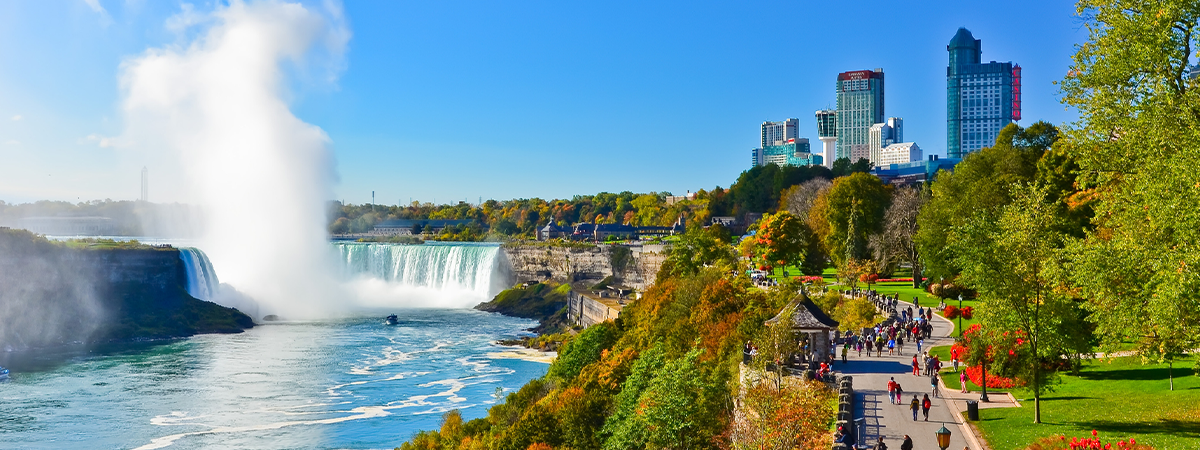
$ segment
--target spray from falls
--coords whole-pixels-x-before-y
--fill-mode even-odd
[[[342,272],[353,284],[361,299],[367,299],[366,304],[373,306],[439,307],[471,307],[490,298],[507,285],[509,276],[504,272],[499,246],[484,244],[444,244],[431,242],[423,245],[360,243],[334,243],[343,264]]]
[[[124,138],[152,160],[169,160],[181,173],[160,178],[181,180],[179,198],[203,209],[203,233],[197,242],[220,270],[222,279],[258,302],[264,314],[279,314],[294,318],[313,318],[340,313],[352,293],[337,280],[334,254],[326,240],[324,202],[333,197],[334,161],[325,132],[293,116],[285,99],[285,73],[304,73],[314,62],[333,61],[326,65],[338,69],[349,34],[343,23],[339,5],[324,1],[324,10],[313,10],[299,4],[268,0],[248,3],[235,0],[201,17],[189,8],[167,27],[198,27],[191,42],[148,50],[122,64],[123,103],[127,127]]]

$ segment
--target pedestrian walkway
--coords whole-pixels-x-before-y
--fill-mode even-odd
[[[938,390],[946,397],[933,397],[929,377],[912,375],[911,361],[917,347],[915,343],[905,342],[904,351],[890,356],[885,350],[881,357],[863,355],[859,358],[857,350],[849,352],[849,362],[835,364],[835,370],[853,377],[857,403],[857,418],[862,419],[859,444],[874,445],[881,436],[890,449],[898,449],[905,434],[913,440],[915,449],[938,449],[934,433],[944,425],[952,432],[949,449],[961,449],[984,450],[964,425],[959,412],[965,410],[966,400],[978,400],[978,393],[963,394],[955,390],[949,393],[942,385]],[[950,321],[935,315],[931,337],[922,347],[925,351],[935,346],[952,344],[954,327]],[[909,405],[914,395],[923,400],[925,394],[930,394],[931,405],[928,421],[918,412],[918,420],[914,421]],[[892,377],[900,384],[903,393],[902,404],[893,404],[888,398],[887,384]],[[1008,395],[996,395],[991,398],[994,404],[980,404],[981,407],[1015,406]],[[898,308],[907,308],[913,305],[902,301]],[[943,366],[949,365],[949,361],[944,361]],[[920,362],[924,370],[924,360]]]

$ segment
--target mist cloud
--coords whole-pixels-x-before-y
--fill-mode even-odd
[[[201,245],[223,280],[259,302],[262,314],[278,314],[293,318],[316,317],[326,314],[343,294],[335,277],[325,230],[324,200],[332,198],[331,186],[334,179],[334,160],[327,135],[319,128],[294,117],[285,101],[287,67],[331,76],[339,72],[348,35],[339,4],[327,3],[320,10],[281,1],[235,2],[204,14],[189,6],[168,27],[204,26],[189,43],[148,50],[122,64],[121,75],[127,129],[123,139],[138,143],[141,150],[171,158],[182,170],[189,197],[205,211]]]

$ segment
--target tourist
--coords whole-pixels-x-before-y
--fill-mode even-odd
[[[920,408],[921,402],[915,394],[910,404],[910,408],[912,412],[914,422],[917,421],[917,416]]]
[[[841,353],[842,360],[844,364],[847,363],[847,357],[849,349],[850,344],[846,343],[843,347]]]
[[[896,382],[896,386],[895,399],[894,404],[898,405],[902,404],[902,398],[903,390],[900,384]]]
[[[964,369],[963,371],[959,372],[960,375],[961,393],[967,393],[968,391],[967,386],[967,382],[968,378]]]
[[[922,337],[918,337],[916,341],[917,348],[917,352],[918,354],[922,353],[923,341]]]
[[[915,376],[919,376],[918,354],[914,354],[912,362],[913,371],[913,375]]]
[[[960,371],[958,369],[959,363],[959,361],[956,354],[952,356],[952,364],[953,370],[956,374]]]
[[[902,450],[913,450],[913,443],[911,439],[908,435],[904,435],[902,444],[900,448]]]
[[[876,445],[873,450],[887,450],[887,447],[882,436],[880,436]]]
[[[931,376],[931,391],[934,397],[940,397],[939,390],[939,376],[937,372],[933,372],[935,373]]]
[[[838,427],[837,436],[836,434],[835,443],[845,444],[846,447],[853,449],[855,442],[854,433],[847,433],[844,427]]]
[[[931,407],[931,401],[927,393],[923,399],[921,405],[924,418],[925,421],[928,421],[929,411]]]
[[[896,346],[898,354],[902,356],[903,350],[903,336],[897,336],[895,340],[896,342]]]
[[[895,394],[897,383],[892,376],[887,385],[889,401],[894,404],[896,403],[891,399],[895,398]]]
[[[895,339],[889,339],[887,345],[887,346],[889,350],[889,356],[893,356],[895,348],[896,347],[896,343]]]

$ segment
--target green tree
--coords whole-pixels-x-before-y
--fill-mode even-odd
[[[1026,383],[1034,394],[1034,423],[1041,423],[1041,397],[1053,379],[1045,369],[1070,352],[1065,344],[1072,341],[1069,334],[1081,332],[1076,326],[1079,314],[1074,303],[1056,289],[1056,271],[1063,266],[1063,248],[1066,238],[1059,230],[1061,218],[1052,203],[1046,201],[1048,189],[1031,185],[1016,185],[1014,189],[1015,200],[994,214],[980,210],[962,226],[952,230],[956,264],[962,268],[961,280],[979,293],[982,304],[980,314],[985,328],[1013,331],[1028,338],[1029,356],[1012,375]]]
[[[865,243],[869,235],[881,232],[884,214],[890,203],[891,187],[884,185],[880,179],[865,173],[855,173],[849,176],[835,179],[826,197],[828,206],[823,208],[824,218],[828,228],[828,233],[824,238],[826,248],[830,250],[830,255],[839,267],[847,260],[846,247],[848,240],[855,244],[850,256],[855,259],[867,258]]]
[[[551,378],[569,382],[575,378],[586,366],[599,360],[603,351],[611,347],[619,336],[616,326],[609,322],[605,322],[589,327],[565,345],[548,371],[547,376]]]
[[[1078,47],[1070,70],[1062,83],[1065,104],[1078,110],[1080,121],[1066,132],[1070,153],[1093,189],[1096,228],[1072,244],[1073,281],[1082,288],[1105,349],[1113,350],[1123,341],[1133,341],[1145,358],[1171,363],[1181,350],[1200,347],[1200,211],[1200,185],[1194,167],[1200,155],[1200,80],[1189,77],[1189,65],[1200,45],[1200,6],[1191,1],[1082,0],[1076,5],[1089,31],[1089,40]]]
[[[727,237],[727,231],[722,227],[713,226],[707,229],[697,227],[688,229],[672,247],[665,265],[672,273],[680,275],[691,275],[697,273],[702,267],[722,264],[732,266],[737,263]]]
[[[1058,137],[1058,130],[1046,122],[1037,122],[1026,129],[1010,123],[998,134],[995,145],[967,155],[951,172],[940,171],[931,187],[931,197],[918,213],[917,248],[929,277],[951,278],[961,270],[954,263],[955,256],[950,253],[952,246],[946,245],[952,228],[960,226],[978,211],[994,211],[1011,202],[1010,190],[1012,185],[1034,181],[1037,174],[1037,162]]]

